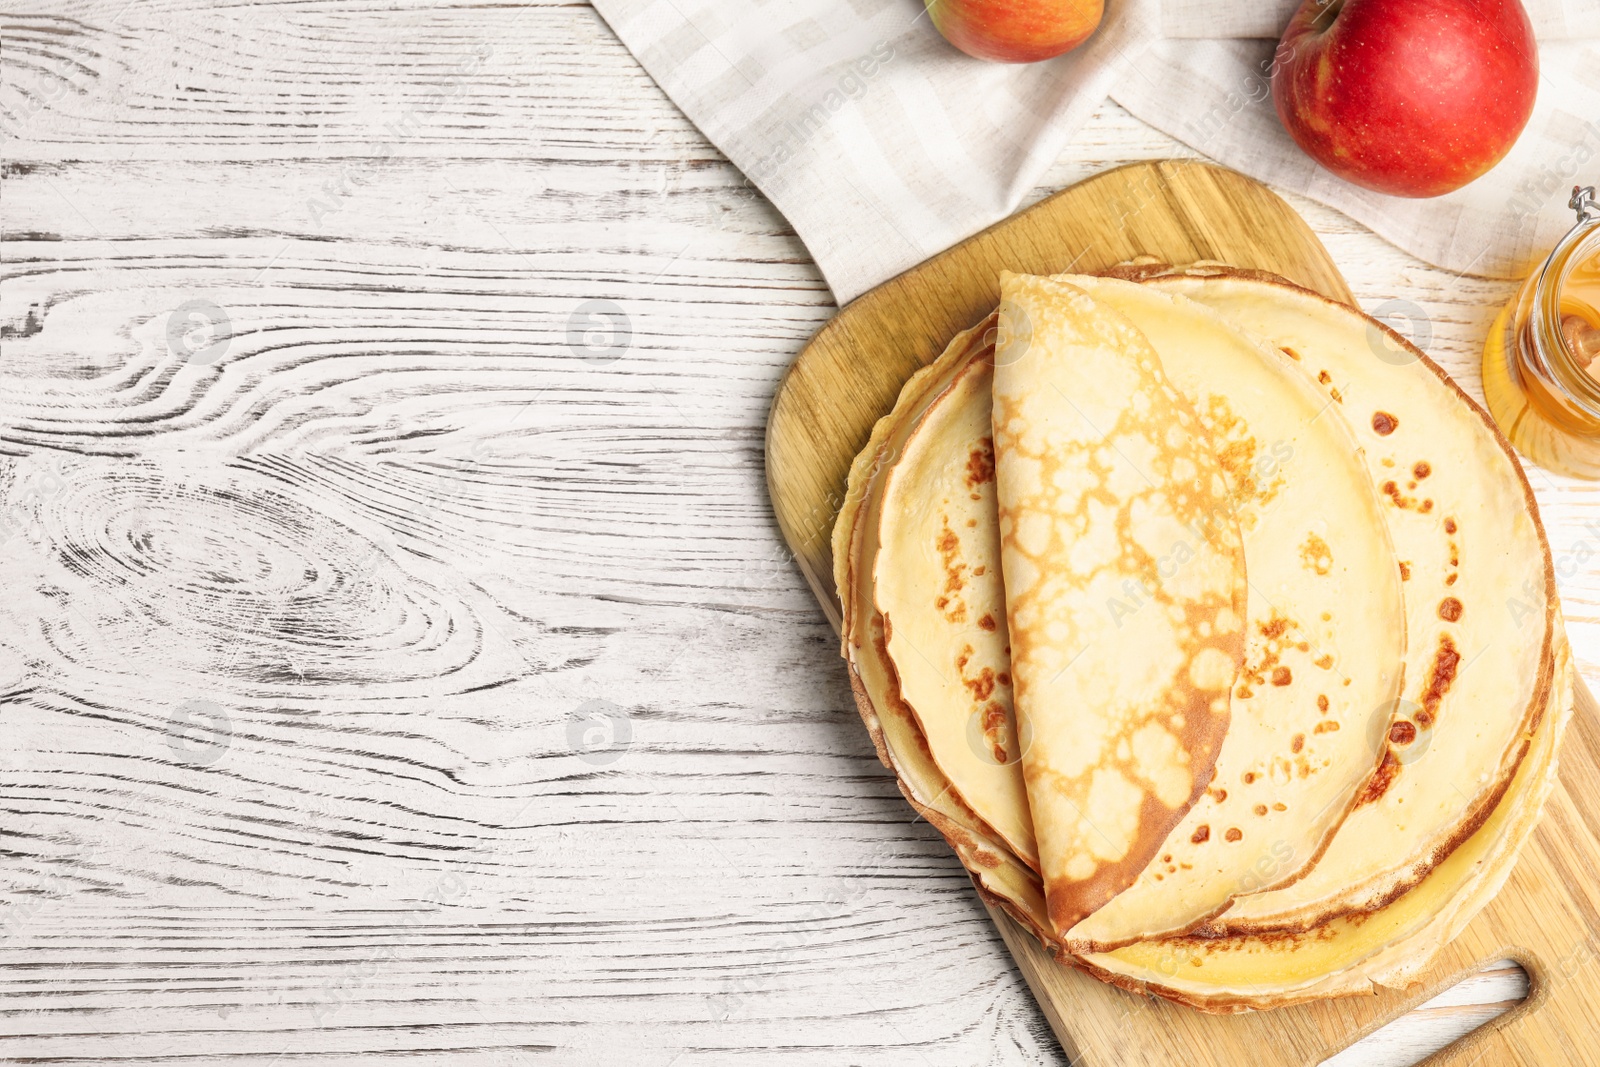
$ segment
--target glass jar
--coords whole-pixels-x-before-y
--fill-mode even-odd
[[[1578,223],[1563,237],[1541,267],[1532,274],[1492,325],[1483,356],[1483,383],[1489,410],[1502,431],[1521,453],[1543,466],[1582,478],[1600,479],[1600,204],[1596,203],[1594,187],[1575,188],[1570,205],[1577,213]]]

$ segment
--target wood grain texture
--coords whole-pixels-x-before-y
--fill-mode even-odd
[[[1353,298],[1334,264],[1290,206],[1253,181],[1201,162],[1128,164],[1073,186],[886,283],[849,305],[801,352],[775,399],[767,437],[769,486],[780,525],[824,608],[838,612],[832,562],[823,532],[831,528],[851,461],[877,420],[892,408],[902,382],[942,351],[951,336],[987,315],[998,300],[998,273],[1005,269],[1046,275],[1071,267],[1090,273],[1143,254],[1177,265],[1204,259],[1269,270],[1340,300]],[[1526,1003],[1439,1052],[1433,1063],[1465,1065],[1483,1056],[1507,1065],[1583,1064],[1589,1054],[1576,1048],[1577,1035],[1600,1031],[1600,1013],[1588,995],[1600,973],[1588,941],[1600,896],[1580,873],[1600,865],[1600,812],[1563,811],[1573,797],[1600,793],[1600,752],[1578,730],[1562,754],[1563,788],[1498,898],[1405,990],[1234,1016],[1216,1016],[1123,992],[1054,962],[1034,938],[996,908],[988,909],[1066,1051],[1087,1066],[1183,1062],[1210,1067],[1250,1067],[1267,1054],[1274,1063],[1314,1065],[1501,958],[1516,959],[1533,983]],[[1600,708],[1580,683],[1578,717],[1592,723]]]
[[[313,0],[289,5],[213,5],[194,0],[57,0],[0,16],[0,451],[8,497],[62,521],[0,542],[0,559],[92,597],[6,591],[0,602],[0,1059],[75,1064],[189,1062],[353,1064],[375,1054],[454,1064],[1062,1064],[1066,1061],[961,870],[877,766],[839,674],[835,641],[781,540],[762,490],[762,432],[778,377],[835,308],[803,245],[656,88],[586,5]],[[1477,345],[1508,286],[1428,269],[1331,210],[1295,199],[1367,308],[1404,298],[1426,313],[1429,351],[1475,392]],[[1584,666],[1600,663],[1593,487],[1542,474],[1534,480],[1559,552],[1569,625]],[[1108,103],[1034,194],[1037,198],[1116,164],[1187,151]],[[204,298],[229,316],[228,351],[193,364],[167,347],[172,312]],[[1446,1031],[1517,995],[1515,972],[1499,970],[1429,1014]],[[613,301],[631,327],[626,353],[613,359],[608,331],[574,351],[567,331],[580,305]],[[1403,1065],[1418,1047],[1412,1029],[1358,1046],[1352,1064]],[[477,624],[478,635],[404,644],[424,620]],[[450,665],[516,680],[478,690],[437,672]],[[327,584],[288,578],[307,559]],[[380,671],[377,700],[350,696]],[[418,664],[375,651],[417,648]],[[222,627],[221,604],[251,625]]]

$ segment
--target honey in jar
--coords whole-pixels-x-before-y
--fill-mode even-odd
[[[1576,359],[1585,366],[1590,376],[1600,380],[1600,251],[1595,256],[1577,267],[1560,294],[1560,309],[1563,340]]]
[[[1548,468],[1584,478],[1600,479],[1600,210],[1593,187],[1575,190],[1571,202],[1579,220],[1496,319],[1486,344],[1483,363],[1484,391],[1491,414],[1507,437],[1525,456]]]

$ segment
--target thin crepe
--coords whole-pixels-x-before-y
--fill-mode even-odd
[[[1021,757],[1052,928],[1059,937],[1132,883],[1208,784],[1228,725],[1228,693],[1244,652],[1245,566],[1240,535],[1215,447],[1195,413],[1164,374],[1155,351],[1136,328],[1071,284],[1008,272],[1001,276],[1002,301],[993,380],[993,427],[1000,537],[1016,712],[1021,733],[1032,736]],[[1123,615],[1108,606],[1136,588],[1148,606]]]
[[[996,512],[990,390],[993,376],[987,360],[973,359],[957,372],[918,418],[884,484],[874,576],[874,602],[886,621],[887,647],[905,701],[917,718],[933,759],[960,797],[1031,867],[1038,869],[1037,849],[1020,764],[1019,740],[1013,725],[1009,647]]]
[[[1097,951],[1145,939],[1186,932],[1222,911],[1236,896],[1290,883],[1314,863],[1376,770],[1401,683],[1405,636],[1399,568],[1376,495],[1358,458],[1357,440],[1342,415],[1295,362],[1247,337],[1210,309],[1179,296],[1122,280],[1074,276],[1065,279],[1129,319],[1152,342],[1170,379],[1195,408],[1217,446],[1243,535],[1249,587],[1246,665],[1232,691],[1231,721],[1211,786],[1173,831],[1138,881],[1068,932],[1067,943],[1075,952]]]
[[[1385,501],[1384,513],[1402,566],[1408,647],[1402,710],[1390,727],[1379,772],[1310,874],[1289,886],[1238,899],[1208,930],[1232,934],[1308,929],[1336,915],[1381,907],[1424,879],[1489,817],[1527,751],[1552,685],[1559,612],[1553,566],[1531,489],[1509,446],[1486,413],[1422,352],[1367,316],[1270,275],[1209,267],[1181,273],[1154,268],[1128,272],[1139,281],[1205,304],[1306,367],[1355,429],[1369,477]]]
[[[994,348],[984,336],[991,324],[985,323],[956,337],[941,356],[906,383],[893,411],[878,421],[868,442],[853,462],[845,497],[833,533],[834,576],[842,607],[841,652],[847,663],[853,696],[882,764],[894,773],[901,791],[913,808],[943,835],[984,895],[1043,938],[1044,899],[1037,875],[1004,845],[1001,836],[967,805],[935,763],[914,714],[901,696],[898,676],[887,654],[884,621],[873,605],[872,577],[878,548],[879,517],[884,479],[925,409],[972,360],[986,361]]]

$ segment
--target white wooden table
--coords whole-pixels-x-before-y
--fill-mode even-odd
[[[787,362],[836,308],[805,250],[778,215],[673,107],[586,5],[411,4],[374,0],[219,5],[205,0],[27,0],[3,21],[0,347],[0,1058],[24,1063],[344,1064],[378,1053],[455,1064],[1056,1064],[1064,1060],[956,863],[928,826],[914,822],[859,726],[829,628],[784,553],[763,492],[762,434],[768,401]],[[1425,346],[1476,394],[1479,341],[1509,286],[1431,270],[1335,213],[1296,199],[1369,309],[1397,299],[1423,309]],[[1600,498],[1587,486],[1537,475],[1577,651],[1596,683]],[[1499,972],[1339,1058],[1338,1064],[1405,1064],[1518,995],[1519,972]],[[1193,154],[1107,103],[1036,195],[1128,160]]]

